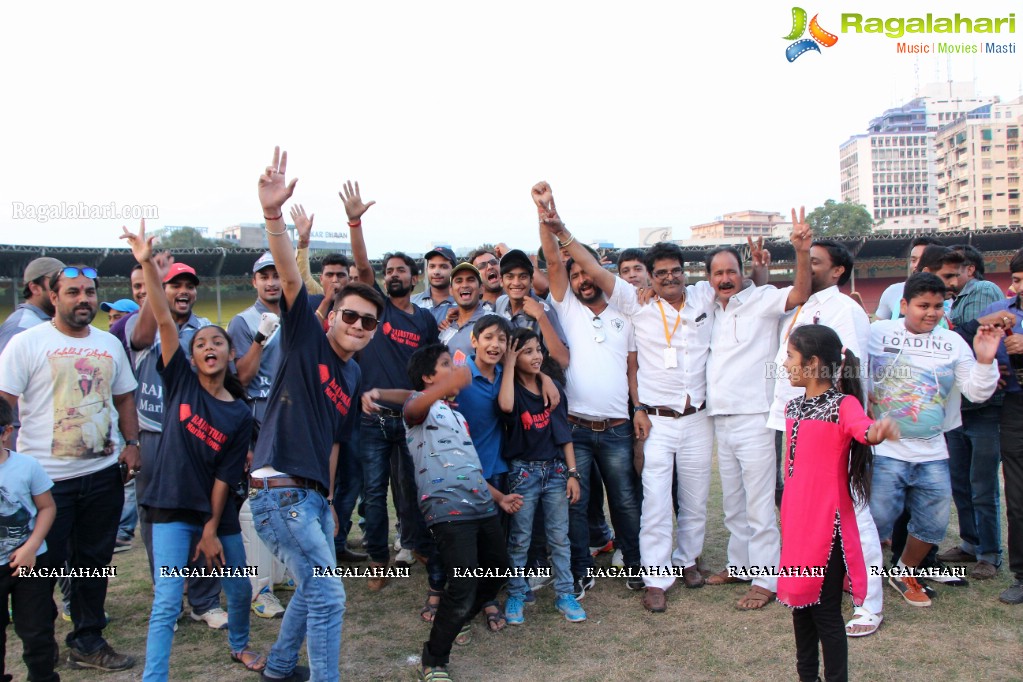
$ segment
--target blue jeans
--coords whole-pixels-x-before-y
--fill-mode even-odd
[[[351,518],[358,498],[363,493],[363,462],[360,452],[360,425],[357,421],[348,441],[340,444],[337,477],[334,504],[340,526],[338,534],[334,539],[336,553],[340,554],[347,549],[347,538],[352,526]]]
[[[412,531],[413,549],[423,556],[430,556],[434,548],[418,505],[412,459],[407,447],[405,430],[401,417],[386,415],[369,415],[363,414],[359,425],[362,457],[363,462],[365,515],[365,548],[373,562],[386,564],[390,558],[388,543],[388,515],[386,497],[392,459],[396,467],[398,486],[396,501],[397,512],[403,534]]]
[[[958,513],[962,549],[996,566],[1001,564],[1000,531],[1000,497],[999,486],[1001,405],[962,411],[962,426],[946,433],[953,500]]]
[[[874,458],[869,506],[881,541],[891,539],[894,524],[905,508],[909,510],[910,516],[907,533],[926,543],[939,544],[944,538],[948,525],[951,503],[951,486],[949,476],[948,460],[936,460],[924,462],[908,462],[888,457],[879,456]]]
[[[555,579],[554,588],[557,596],[573,594],[573,579],[571,571],[571,551],[568,538],[569,524],[569,503],[566,497],[567,467],[562,459],[542,461],[512,460],[508,477],[509,493],[516,493],[523,496],[522,508],[510,518],[510,528],[508,546],[509,561],[513,568],[522,568],[526,566],[533,526],[534,515],[541,506],[544,513],[546,536],[551,555],[551,562]],[[524,577],[512,577],[508,583],[508,595],[523,598],[528,588]],[[577,502],[585,515],[585,506]]]
[[[633,431],[630,421],[600,432],[575,424],[571,426],[576,467],[580,475],[580,500],[569,508],[572,573],[580,578],[596,564],[589,550],[590,534],[588,522],[588,507],[591,491],[591,473],[594,462],[599,469],[607,494],[612,523],[615,530],[615,544],[622,552],[626,566],[639,566],[641,562],[639,548],[640,503],[636,490],[638,486],[633,463]]]
[[[300,647],[308,634],[307,649],[312,678],[316,682],[339,679],[339,659],[343,617],[346,597],[340,577],[313,577],[314,567],[333,568],[336,564],[333,539],[334,525],[331,509],[323,496],[312,490],[282,487],[273,489],[255,488],[250,492],[250,504],[255,528],[261,540],[286,567],[296,582],[296,589],[287,607],[277,640],[271,648],[266,667],[270,674],[283,677],[288,676],[298,663]]]
[[[136,500],[136,483],[134,478],[124,486],[124,501],[119,525],[117,535],[117,540],[127,541],[131,541],[134,536],[136,526],[138,522],[138,512]]]
[[[152,535],[154,543],[154,595],[146,647],[146,657],[143,681],[167,680],[172,643],[174,636],[174,626],[180,612],[185,581],[184,577],[161,575],[161,570],[174,568],[180,570],[189,567],[190,549],[202,533],[202,526],[182,522],[152,523]],[[251,597],[251,589],[248,577],[223,577],[221,581],[222,589],[226,595],[228,607],[228,639],[231,652],[243,651],[248,646]],[[240,533],[219,537],[223,549],[227,567],[244,569],[246,562],[243,543]]]

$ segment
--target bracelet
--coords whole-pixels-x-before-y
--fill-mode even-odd
[[[325,319],[323,315],[319,310],[320,309],[315,309],[314,313],[321,321],[325,321]]]
[[[361,218],[353,221],[349,221],[348,224],[350,228],[356,228],[361,226]]]
[[[277,220],[282,219],[283,215],[282,211],[278,216],[274,217],[266,217],[264,213],[264,219],[267,221]]]
[[[268,226],[265,226],[265,230],[268,235],[275,236],[281,236],[287,234],[287,227],[285,226],[281,231],[277,232],[271,231]]]
[[[567,241],[563,242],[559,240],[559,245],[562,249],[568,246],[575,241],[575,239],[574,235],[571,235],[569,239]]]

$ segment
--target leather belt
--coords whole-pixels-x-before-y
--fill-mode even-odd
[[[595,432],[602,432],[608,429],[627,423],[629,421],[623,418],[615,419],[609,419],[594,421],[582,418],[569,414],[568,421],[573,424],[589,429]]]
[[[286,487],[308,489],[316,491],[325,497],[328,497],[326,490],[322,485],[314,481],[300,477],[290,477],[278,476],[263,478],[249,477],[249,484],[251,489],[269,489]]]
[[[662,406],[652,407],[648,407],[646,411],[648,415],[653,415],[672,418],[676,419],[692,415],[698,412],[706,409],[706,401],[698,409],[691,406],[686,407],[684,411],[680,412],[674,409]]]

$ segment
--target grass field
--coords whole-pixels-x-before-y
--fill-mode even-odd
[[[745,590],[735,586],[671,589],[667,613],[650,615],[640,606],[640,593],[628,591],[621,580],[601,579],[581,603],[590,617],[585,623],[569,624],[554,609],[550,589],[539,590],[537,603],[526,606],[526,625],[495,634],[487,633],[479,619],[475,624],[472,644],[454,649],[450,671],[455,680],[750,680],[795,680],[795,657],[790,612],[775,602],[759,612],[739,612],[733,605]],[[860,680],[917,680],[923,682],[962,680],[1023,680],[1020,662],[1023,649],[1023,608],[1000,604],[996,597],[1009,581],[1004,567],[996,579],[960,588],[941,588],[932,608],[912,608],[885,587],[885,622],[877,635],[849,641],[850,678]],[[408,579],[395,580],[380,593],[369,593],[363,580],[345,579],[348,598],[343,630],[341,676],[347,680],[415,680],[418,656],[429,629],[417,616],[426,591],[425,569],[417,565]],[[137,680],[141,676],[151,595],[143,548],[138,544],[132,551],[113,556],[118,574],[111,582],[106,606],[112,620],[105,634],[117,650],[135,655],[140,662],[130,672],[105,674],[60,668],[63,680]],[[228,658],[226,634],[185,618],[180,623],[171,660],[171,680],[257,680]],[[722,524],[720,488],[715,465],[704,562],[715,571],[724,565],[727,536]],[[265,652],[275,639],[279,622],[252,618],[252,646]],[[8,630],[7,667],[18,677],[26,673],[20,659],[20,641]],[[70,625],[58,620],[58,639],[62,644]],[[957,525],[954,514],[945,548],[953,541]],[[846,617],[852,615],[849,600],[845,602]],[[598,562],[606,566],[610,555],[603,555]]]

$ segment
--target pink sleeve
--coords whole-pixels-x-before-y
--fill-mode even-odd
[[[867,444],[867,432],[874,420],[867,416],[858,400],[852,396],[848,396],[840,402],[839,423],[844,434],[858,442]]]

